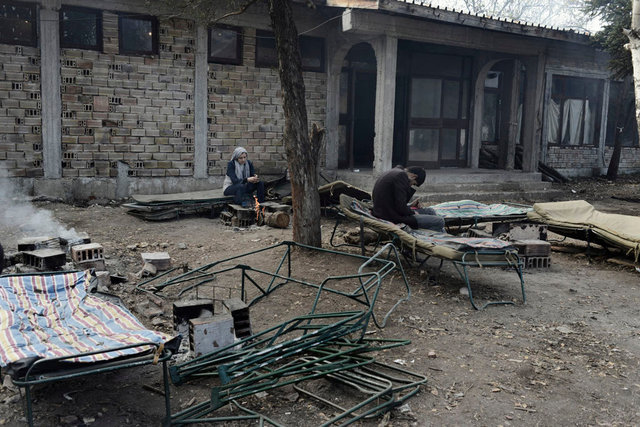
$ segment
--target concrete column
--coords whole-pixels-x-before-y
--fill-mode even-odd
[[[61,83],[60,70],[60,53],[59,18],[60,0],[43,0],[40,12],[40,38],[41,71],[40,75],[41,83],[42,125],[42,133],[44,176],[48,179],[62,178],[61,129],[61,116],[62,108],[60,88]]]
[[[480,151],[482,143],[482,125],[484,98],[484,88],[485,80],[490,69],[498,61],[492,60],[483,55],[474,57],[474,61],[477,65],[474,68],[474,72],[472,75],[472,82],[473,97],[471,101],[470,130],[469,141],[468,164],[469,168],[479,168],[479,163]]]
[[[510,91],[509,100],[509,120],[507,128],[507,136],[506,157],[504,167],[507,170],[513,170],[515,162],[516,145],[518,137],[518,118],[519,96],[521,77],[521,64],[519,60],[513,60],[512,73],[509,90]]]
[[[202,179],[207,178],[208,174],[207,162],[208,158],[208,130],[207,115],[208,109],[207,105],[208,95],[208,45],[207,30],[206,26],[198,25],[196,32],[195,74],[194,85],[194,135],[195,139],[194,144],[194,178],[198,178]]]
[[[536,57],[531,57],[524,59],[527,79],[526,86],[523,127],[523,172],[536,172],[540,155],[540,145],[542,129],[542,115],[543,109],[542,103],[543,97],[545,58],[543,54],[540,54]]]
[[[540,156],[539,161],[545,163],[547,162],[548,142],[548,128],[549,124],[546,116],[543,116],[542,125],[541,143]],[[545,85],[543,99],[543,106],[548,106],[551,98],[552,82],[552,72],[548,71],[545,75]]]
[[[385,36],[371,43],[376,54],[377,69],[376,92],[375,121],[374,153],[373,170],[374,176],[392,168],[393,137],[395,101],[397,54],[397,38]]]
[[[344,40],[334,37],[327,39],[327,52],[333,53],[328,55],[327,78],[327,101],[325,125],[326,132],[325,139],[325,165],[327,169],[334,170],[338,169],[339,137],[338,129],[339,125],[340,79],[343,61],[351,44],[345,45]]]

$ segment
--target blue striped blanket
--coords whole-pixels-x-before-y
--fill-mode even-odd
[[[32,275],[0,277],[0,368],[22,359],[30,357],[52,358],[73,355],[146,342],[163,343],[171,339],[167,335],[146,329],[130,312],[120,306],[91,295],[87,293],[87,285],[90,279],[89,272],[67,272],[51,275]],[[69,361],[76,362],[96,362],[139,353],[150,348],[135,347],[128,349],[78,357]]]

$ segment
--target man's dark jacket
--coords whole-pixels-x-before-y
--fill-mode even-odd
[[[372,192],[373,204],[373,215],[379,218],[387,220],[396,223],[403,223],[408,225],[413,228],[418,228],[417,220],[412,210],[407,204],[415,192],[411,185],[407,174],[402,167],[396,167],[386,172],[377,179]]]

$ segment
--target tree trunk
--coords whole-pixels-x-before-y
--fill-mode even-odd
[[[292,224],[294,241],[316,247],[321,247],[320,210],[320,199],[318,191],[318,161],[323,132],[314,125],[311,137],[308,132],[308,124],[305,100],[305,87],[302,74],[301,57],[298,42],[298,34],[293,18],[290,0],[269,0],[269,12],[276,40],[285,122],[284,143],[291,181],[293,217]]]
[[[627,77],[622,84],[622,90],[618,97],[617,113],[615,129],[614,146],[607,172],[607,179],[614,181],[617,179],[622,149],[622,134],[626,125],[628,127],[635,104],[633,97],[627,90],[630,85],[629,77]]]
[[[638,124],[638,130],[640,130],[640,110],[638,110],[640,97],[640,0],[633,0],[632,9],[632,20],[631,29],[625,32],[629,39],[629,48],[631,52],[632,59],[636,105],[635,117]]]

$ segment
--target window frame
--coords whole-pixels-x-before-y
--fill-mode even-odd
[[[318,72],[325,72],[326,43],[324,38],[320,37],[307,36],[303,35],[304,36],[299,36],[299,45],[301,57],[304,63],[305,54],[304,56],[304,42],[305,40],[309,42],[314,41],[318,41],[321,43],[320,50],[320,65],[317,67],[303,66],[303,71]]]
[[[60,47],[62,48],[77,49],[103,51],[103,11],[99,9],[84,7],[79,7],[66,5],[62,5],[59,12],[60,30]],[[95,15],[96,19],[96,45],[93,46],[83,45],[79,43],[74,43],[64,44],[63,39],[64,28],[63,27],[63,14],[66,10],[71,10]]]
[[[244,29],[240,27],[222,24],[216,24],[215,26],[208,28],[208,44],[207,61],[210,63],[215,63],[235,65],[242,65],[243,59]],[[236,58],[232,59],[228,58],[212,56],[211,52],[212,48],[211,37],[211,33],[217,29],[220,29],[233,31],[237,33],[236,46]]]
[[[157,17],[152,15],[123,13],[118,13],[118,36],[119,54],[123,55],[146,56],[158,55],[159,37],[159,25]],[[152,47],[151,51],[145,50],[125,50],[123,47],[123,30],[122,32],[123,19],[133,19],[152,22]]]
[[[551,85],[549,95],[549,101],[559,101],[559,111],[557,135],[556,135],[558,143],[551,140],[547,140],[547,144],[552,147],[567,148],[581,148],[596,147],[600,146],[602,133],[606,131],[606,125],[604,131],[601,125],[602,113],[602,108],[604,104],[604,78],[597,77],[553,73],[551,77]],[[563,143],[563,139],[562,130],[564,125],[563,120],[564,110],[565,106],[564,101],[568,99],[581,99],[583,102],[590,99],[585,95],[580,98],[571,98],[564,92],[558,97],[554,97],[554,79],[557,79],[564,86],[571,84],[570,80],[575,80],[582,81],[584,93],[586,87],[585,82],[590,81],[594,82],[597,86],[596,90],[598,103],[597,104],[598,109],[594,110],[596,117],[593,123],[593,140],[587,143],[584,142],[585,120],[586,110],[583,109],[581,116],[580,133],[579,144],[573,144]],[[546,109],[550,108],[547,104]]]
[[[298,39],[300,52],[302,63],[304,58],[304,44],[303,40],[316,40],[321,41],[321,50],[320,65],[317,67],[312,67],[301,65],[302,71],[313,72],[325,72],[326,56],[326,42],[324,38],[303,35],[298,37]],[[274,49],[278,50],[275,46],[275,36],[273,32],[268,30],[263,30],[257,29],[256,32],[255,66],[259,68],[270,68],[279,66],[277,65],[277,58],[274,64],[259,58],[260,52],[260,40],[268,38],[272,38],[274,41]],[[277,56],[277,50],[276,52],[276,58]]]
[[[38,17],[39,19],[37,4],[18,1],[7,0],[3,2],[6,6],[17,6],[30,8],[33,16],[33,20],[29,22],[31,22],[30,40],[26,42],[22,41],[17,41],[14,39],[5,38],[2,36],[2,32],[0,32],[0,44],[20,45],[21,46],[37,47],[38,43]]]

